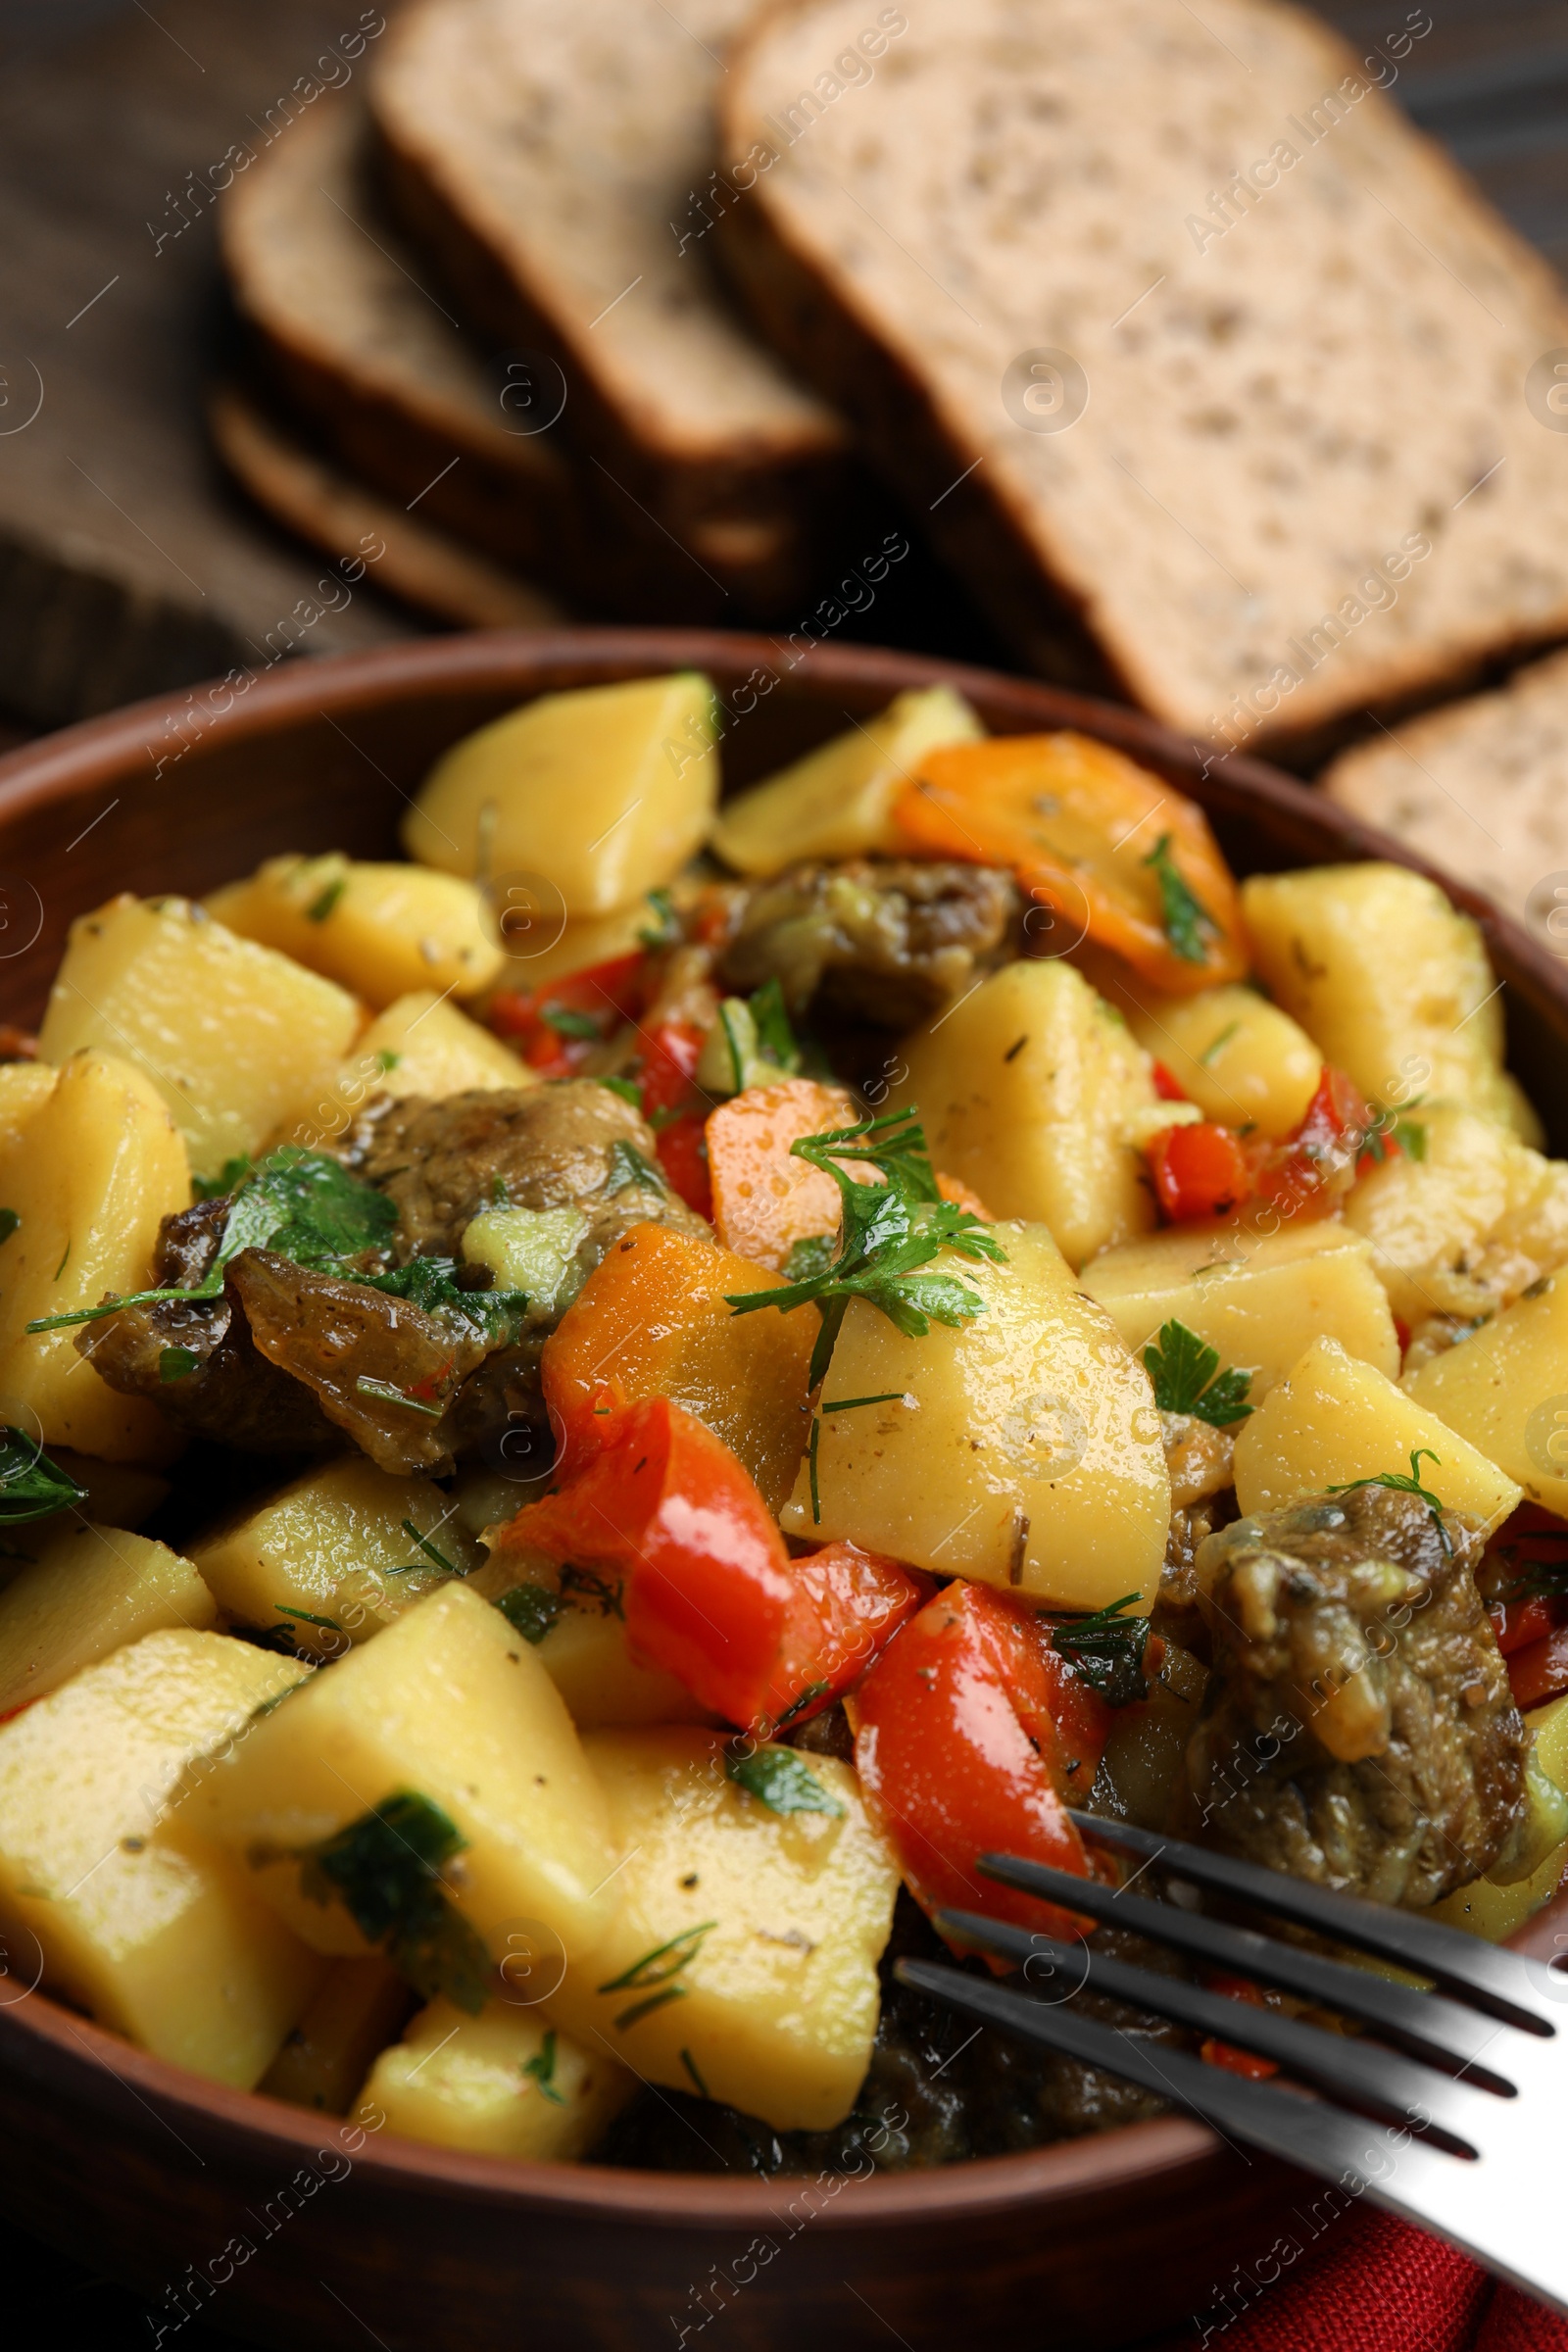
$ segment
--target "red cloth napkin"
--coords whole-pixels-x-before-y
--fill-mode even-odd
[[[1209,2314],[1198,2329],[1165,2338],[1148,2352],[1568,2352],[1568,2323],[1507,2286],[1494,2281],[1466,2256],[1377,2210],[1357,2210],[1342,2216],[1320,2253],[1279,2275],[1276,2284],[1235,2282],[1224,2307]]]

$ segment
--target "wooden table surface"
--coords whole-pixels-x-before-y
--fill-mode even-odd
[[[203,374],[220,355],[225,334],[210,211],[191,200],[192,185],[361,13],[355,0],[0,0],[0,709],[25,733],[244,662],[319,574],[319,560],[272,528],[224,484],[207,450],[199,416]],[[1441,137],[1516,227],[1568,275],[1568,9],[1561,0],[1431,0],[1430,28],[1412,47],[1394,92],[1422,125]],[[0,2224],[11,2341],[84,2340],[100,2352],[141,2352],[158,2339],[158,2316],[96,2276],[88,2243],[68,2264]],[[878,630],[895,640],[982,660],[998,650],[954,585],[933,568],[910,575],[899,610],[879,609]],[[418,619],[362,589],[351,607],[319,624],[313,652],[348,650],[419,630]],[[1430,15],[1399,0],[1359,0],[1323,11],[1355,42],[1381,41]],[[192,2352],[230,2340],[193,2322],[177,2337]]]

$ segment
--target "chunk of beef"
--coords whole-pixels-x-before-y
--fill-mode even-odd
[[[149,1398],[181,1430],[242,1452],[266,1454],[325,1453],[342,1446],[343,1435],[326,1416],[315,1395],[257,1349],[233,1288],[227,1285],[220,1297],[210,1301],[171,1301],[128,1307],[118,1315],[82,1327],[75,1347],[113,1390]]]
[[[718,976],[728,988],[748,993],[769,979],[778,979],[790,1011],[900,1030],[911,1027],[1021,949],[1021,898],[1012,876],[1000,868],[956,862],[860,861],[803,865],[746,894],[735,929],[719,959]]]
[[[1482,1546],[1474,1528],[1455,1514],[1436,1515],[1418,1495],[1378,1486],[1308,1500],[1265,1518],[1240,1520],[1203,1543],[1197,1561],[1202,1610],[1213,1640],[1216,1679],[1186,1757],[1190,1827],[1230,1851],[1312,1882],[1418,1909],[1487,1871],[1524,1816],[1528,1739],[1474,1577]]]
[[[410,1097],[360,1122],[349,1138],[350,1164],[396,1201],[400,1217],[394,1240],[400,1263],[430,1253],[457,1257],[466,1224],[483,1209],[503,1204],[539,1210],[575,1206],[588,1221],[589,1233],[578,1253],[585,1274],[632,1225],[653,1220],[706,1236],[707,1225],[661,1182],[654,1135],[632,1104],[599,1081],[582,1077],[525,1090],[476,1091],[434,1102]]]

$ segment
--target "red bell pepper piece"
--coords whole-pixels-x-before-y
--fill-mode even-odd
[[[705,1118],[710,1105],[695,1092],[695,1070],[705,1043],[704,1032],[692,1021],[671,1018],[639,1030],[640,1072],[639,1079],[645,1115],[652,1119],[660,1112],[699,1107]]]
[[[1260,1153],[1255,1169],[1254,1189],[1286,1214],[1327,1214],[1350,1185],[1370,1135],[1382,1132],[1381,1124],[1357,1087],[1341,1069],[1325,1062],[1316,1091],[1294,1135],[1285,1144]],[[1392,1136],[1385,1138],[1385,1151],[1393,1145]]]
[[[689,1208],[710,1221],[712,1216],[712,1197],[703,1113],[682,1114],[657,1127],[656,1147],[659,1163],[669,1184]]]
[[[498,991],[491,1001],[487,1019],[497,1034],[515,1044],[530,1066],[549,1077],[567,1076],[581,1068],[592,1050],[642,1011],[649,956],[638,951],[565,975],[535,990]]]
[[[1037,1622],[980,1585],[958,1582],[948,1587],[906,1623],[876,1661],[853,1702],[857,1765],[862,1788],[896,1849],[911,1891],[930,1914],[950,1907],[976,1910],[1056,1936],[1082,1936],[1086,1924],[1056,1905],[987,1881],[975,1869],[980,1854],[999,1851],[1044,1862],[1083,1878],[1090,1875],[1089,1859],[1060,1793],[1065,1769],[1054,1710],[1059,1686],[1044,1661],[1047,1636]]]
[[[1560,1626],[1548,1635],[1511,1652],[1506,1661],[1514,1702],[1523,1712],[1568,1691],[1568,1626]]]
[[[1548,1596],[1531,1595],[1494,1602],[1489,1611],[1496,1636],[1498,1651],[1506,1658],[1544,1640],[1557,1628],[1563,1617],[1563,1603]]]
[[[1161,1207],[1172,1223],[1222,1216],[1246,1200],[1254,1190],[1253,1171],[1240,1140],[1230,1128],[1207,1121],[1161,1130],[1149,1144],[1148,1154]]]
[[[1200,2044],[1200,2055],[1203,2061],[1249,2080],[1265,2080],[1279,2072],[1278,2063],[1210,2035]],[[1217,1970],[1204,1971],[1203,1981],[1207,1988],[1258,2007],[1265,2006],[1261,1990],[1251,1981]]]
[[[1185,1091],[1164,1064],[1156,1059],[1152,1064],[1152,1075],[1156,1097],[1162,1101],[1183,1102],[1190,1100]]]
[[[662,1396],[628,1405],[607,1403],[593,1414],[600,1445],[565,1487],[518,1512],[502,1543],[623,1575],[627,1640],[645,1658],[672,1673],[707,1706],[741,1727],[767,1735],[782,1716],[798,1722],[838,1696],[923,1598],[927,1586],[895,1564],[842,1544],[794,1561],[753,1482],[730,1448],[694,1417]]]

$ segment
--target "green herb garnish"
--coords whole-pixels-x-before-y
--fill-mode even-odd
[[[328,1617],[285,1604],[273,1604],[276,1613],[336,1633],[341,1633],[342,1629],[338,1623]]]
[[[9,1240],[19,1228],[21,1220],[20,1213],[11,1208],[0,1208],[0,1245]]]
[[[381,1075],[387,1075],[400,1064],[403,1058],[403,1054],[388,1049],[379,1049],[374,1057]]]
[[[202,1361],[200,1354],[187,1348],[170,1345],[159,1352],[159,1377],[162,1384],[171,1384],[184,1379],[199,1368]]]
[[[765,1059],[790,1075],[798,1072],[801,1065],[801,1050],[788,1014],[780,982],[777,977],[771,977],[752,994],[748,1002],[757,1040]]]
[[[215,1178],[192,1177],[192,1192],[198,1201],[231,1195],[254,1171],[254,1162],[247,1152],[228,1157]]]
[[[561,1036],[577,1041],[597,1043],[602,1039],[601,1023],[594,1014],[570,1006],[551,1003],[540,1007],[540,1017]]]
[[[623,1583],[612,1584],[592,1571],[568,1563],[561,1571],[559,1583],[562,1593],[578,1593],[597,1604],[600,1614],[624,1620]]]
[[[330,916],[339,903],[346,888],[346,877],[340,875],[329,881],[306,910],[308,919],[314,923],[324,923]]]
[[[521,1638],[534,1646],[539,1645],[553,1629],[565,1607],[559,1593],[545,1587],[523,1583],[503,1594],[493,1604]]]
[[[830,1687],[829,1682],[824,1679],[809,1684],[779,1717],[775,1727],[775,1731],[782,1731],[791,1725],[827,1692]]]
[[[1442,1467],[1442,1458],[1429,1448],[1421,1447],[1410,1452],[1410,1473],[1382,1473],[1329,1486],[1327,1493],[1341,1494],[1378,1486],[1415,1495],[1425,1503],[1441,1538],[1446,1555],[1452,1557],[1452,1544],[1444,1517],[1444,1506],[1440,1498],[1420,1482],[1419,1463],[1422,1458],[1433,1459],[1435,1466]]]
[[[0,1526],[24,1524],[86,1501],[87,1493],[47,1457],[22,1430],[10,1425],[0,1425]]]
[[[466,1573],[449,1560],[428,1537],[422,1534],[412,1520],[405,1518],[402,1522],[402,1529],[416,1545],[435,1567],[448,1576],[457,1577]]]
[[[624,1077],[612,1075],[600,1077],[599,1083],[616,1095],[640,1112],[642,1107],[642,1090],[636,1083]]]
[[[808,1449],[808,1484],[813,1525],[820,1525],[821,1517],[819,1486],[819,1454],[820,1421],[813,1415],[810,1427]]]
[[[374,1400],[416,1412],[432,1418],[440,1419],[445,1407],[416,1397],[388,1382],[367,1375],[361,1375],[355,1380],[356,1393]]]
[[[323,1906],[340,1898],[368,1940],[384,1948],[388,1958],[426,2000],[442,1994],[476,2016],[484,2005],[491,1961],[483,1943],[443,1892],[441,1868],[467,1844],[448,1815],[425,1796],[400,1790],[334,1836],[299,1854],[301,1891]]]
[[[664,1193],[669,1189],[662,1172],[650,1163],[633,1144],[622,1138],[617,1138],[611,1146],[605,1191],[611,1195],[632,1185]]]
[[[695,2085],[700,2096],[708,2099],[711,2096],[689,2049],[683,2046],[679,2053],[680,2061]]]
[[[1252,1374],[1237,1366],[1221,1372],[1219,1352],[1179,1320],[1173,1319],[1162,1325],[1156,1341],[1143,1349],[1143,1360],[1152,1382],[1156,1406],[1161,1411],[1195,1416],[1219,1429],[1247,1418],[1255,1408],[1246,1401]]]
[[[1198,1057],[1200,1064],[1206,1068],[1212,1068],[1223,1049],[1240,1030],[1241,1022],[1237,1019],[1227,1024],[1211,1041]]]
[[[718,1923],[711,1921],[690,1928],[649,1952],[625,1971],[596,1988],[603,1994],[660,1986],[645,1999],[635,2002],[614,2019],[615,2026],[622,2032],[659,2007],[687,1996],[687,1987],[673,1982],[698,1956],[704,1938]]]
[[[783,1270],[786,1281],[795,1284],[811,1281],[826,1273],[833,1265],[838,1248],[837,1236],[826,1234],[802,1238],[790,1248]]]
[[[1144,1663],[1150,1629],[1148,1617],[1128,1617],[1122,1613],[1137,1605],[1140,1595],[1135,1592],[1124,1595],[1093,1615],[1055,1625],[1051,1636],[1052,1644],[1086,1684],[1113,1708],[1144,1700],[1150,1689]]]
[[[457,1280],[458,1263],[452,1259],[435,1255],[416,1258],[381,1274],[349,1276],[362,1287],[400,1298],[482,1341],[487,1349],[514,1344],[520,1335],[528,1303],[528,1294],[518,1291],[478,1291],[463,1288]]]
[[[635,933],[638,943],[653,953],[678,945],[682,937],[682,927],[668,891],[660,887],[645,894],[651,912],[649,922]]]
[[[542,2095],[553,2103],[564,2105],[565,2100],[554,2082],[556,2065],[558,2036],[555,2029],[550,2029],[545,2034],[541,2050],[522,2064],[521,2073],[536,2082]]]
[[[906,1392],[900,1391],[822,1402],[818,1410],[824,1417],[830,1414],[848,1411],[887,1401],[904,1401]]]
[[[192,1288],[163,1287],[110,1300],[101,1305],[35,1320],[26,1327],[30,1333],[92,1321],[133,1305],[218,1298],[228,1263],[246,1249],[266,1248],[313,1270],[344,1272],[348,1261],[384,1248],[397,1221],[397,1206],[385,1194],[352,1176],[337,1160],[318,1152],[285,1145],[269,1154],[234,1194],[219,1249],[204,1279]]]
[[[748,1754],[732,1753],[726,1756],[725,1777],[776,1814],[816,1813],[842,1817],[844,1808],[809,1770],[797,1751],[787,1746],[762,1746]]]
[[[913,1106],[793,1143],[791,1152],[833,1177],[840,1190],[844,1215],[839,1257],[825,1268],[767,1292],[730,1296],[726,1301],[736,1314],[773,1307],[785,1312],[808,1300],[817,1303],[822,1319],[808,1372],[809,1385],[820,1384],[851,1298],[864,1298],[907,1336],[924,1337],[934,1319],[954,1328],[984,1310],[984,1298],[953,1276],[919,1272],[947,1249],[975,1261],[1004,1262],[1004,1252],[979,1218],[940,1197],[916,1111]],[[840,1162],[871,1165],[881,1181],[857,1183]]]
[[[1172,851],[1173,834],[1165,832],[1141,863],[1153,870],[1160,892],[1163,929],[1173,951],[1182,960],[1200,965],[1207,960],[1207,940],[1218,937],[1221,929],[1176,867]]]

